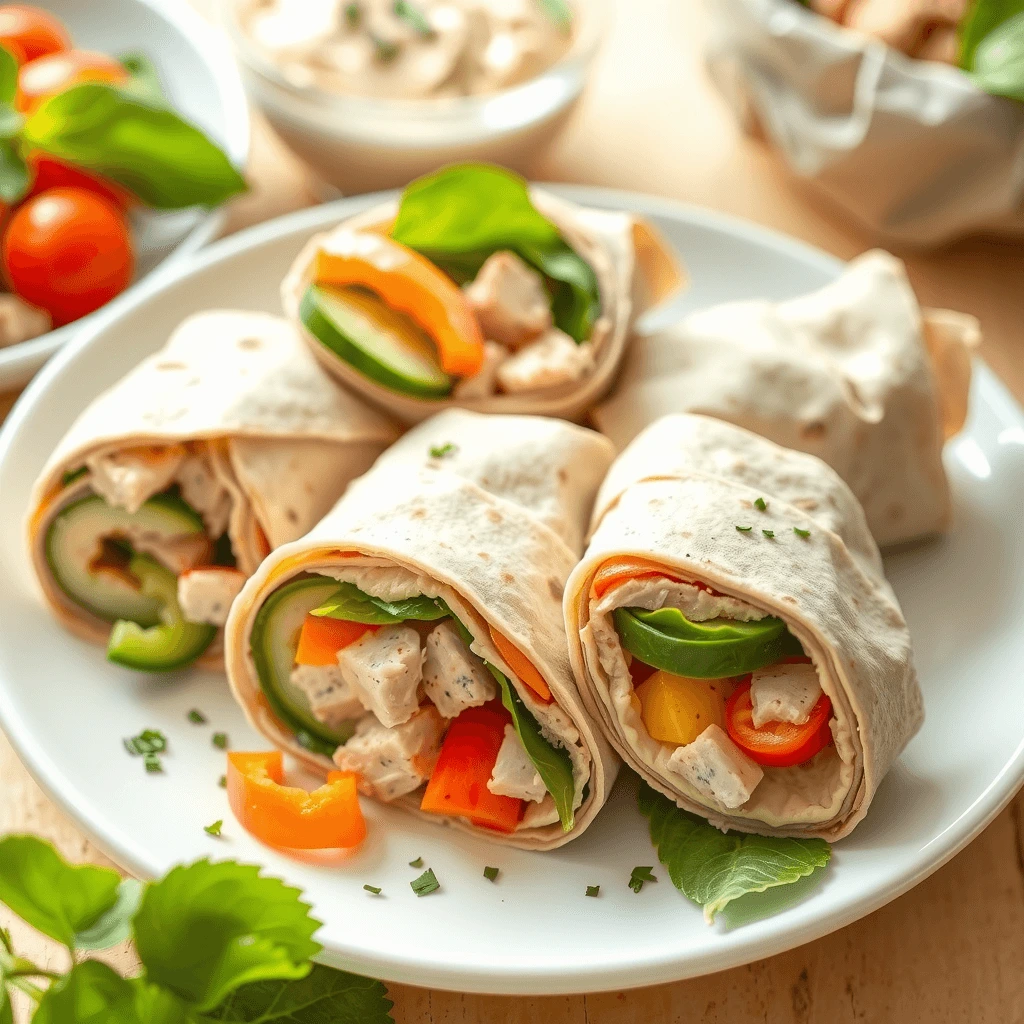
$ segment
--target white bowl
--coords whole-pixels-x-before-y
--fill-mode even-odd
[[[248,155],[250,132],[248,106],[232,53],[219,34],[182,0],[34,0],[35,5],[51,11],[66,24],[77,47],[102,51],[115,56],[130,52],[143,52],[154,65],[172,108],[200,127],[225,150],[235,167],[243,168]],[[133,216],[133,239],[137,261],[136,282],[154,271],[160,265],[190,255],[217,236],[224,220],[220,210],[195,209],[160,213],[144,211]],[[109,313],[115,313],[134,285],[98,311],[37,338],[0,349],[0,391],[20,387],[73,335]]]
[[[286,144],[327,183],[349,194],[399,187],[447,163],[477,160],[496,162],[525,174],[541,151],[556,137],[582,93],[592,62],[602,40],[607,19],[607,0],[580,0],[575,6],[577,23],[571,49],[560,61],[532,80],[496,93],[455,98],[426,100],[385,100],[338,94],[289,82],[275,65],[253,46],[236,21],[237,0],[226,0],[223,7],[225,26],[234,43],[249,93]]]

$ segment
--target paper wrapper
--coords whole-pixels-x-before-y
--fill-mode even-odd
[[[208,311],[185,319],[162,349],[142,362],[86,408],[58,444],[35,485],[28,523],[28,540],[36,573],[48,602],[67,627],[104,646],[111,626],[73,603],[55,583],[46,558],[46,533],[55,516],[69,503],[90,493],[88,476],[64,487],[63,474],[80,469],[90,457],[137,447],[200,443],[209,455],[214,471],[233,500],[227,527],[239,569],[248,574],[255,570],[267,549],[302,535],[322,517],[353,478],[361,474],[399,433],[393,423],[335,384],[318,366],[290,324],[282,318],[254,312]]]
[[[533,715],[570,750],[577,784],[575,827],[567,834],[555,820],[503,836],[459,818],[424,816],[520,848],[551,849],[579,835],[603,806],[619,763],[580,702],[569,664],[561,608],[563,586],[577,560],[593,498],[614,454],[609,441],[594,432],[559,421],[532,417],[485,416],[453,409],[418,426],[387,451],[307,537],[277,549],[251,578],[234,604],[226,629],[225,658],[232,690],[255,728],[274,743],[322,774],[334,767],[330,759],[305,750],[271,712],[262,693],[250,650],[251,630],[261,605],[278,587],[302,573],[351,574],[350,581],[388,583],[391,594],[441,596],[474,635],[472,650],[506,674]],[[503,634],[533,663],[551,689],[555,705],[542,705],[505,662],[490,637],[489,626]],[[401,797],[395,804],[419,814],[419,795]],[[434,459],[429,453],[452,443],[458,450]]]
[[[1020,233],[1024,227],[1024,104],[984,93],[960,70],[947,64],[911,59],[871,37],[840,26],[790,0],[707,0],[713,17],[707,56],[709,71],[745,128],[761,130],[797,173],[870,229],[899,242],[928,246],[970,233]]]
[[[567,243],[592,267],[597,277],[602,309],[588,342],[593,351],[594,369],[582,379],[534,392],[431,400],[404,395],[371,380],[303,329],[298,313],[301,296],[312,281],[314,256],[326,235],[315,236],[301,252],[281,285],[284,312],[297,324],[316,356],[336,379],[406,423],[416,423],[446,408],[459,407],[475,411],[553,416],[573,420],[581,418],[611,386],[627,346],[632,325],[644,311],[666,300],[684,286],[685,276],[670,247],[650,224],[631,215],[582,207],[535,188],[530,196],[537,209],[558,227]],[[341,223],[339,229],[381,229],[393,222],[399,206],[394,201],[372,209]]]
[[[669,413],[697,413],[729,421],[788,447],[818,456],[840,474],[863,505],[875,540],[886,547],[946,530],[952,513],[949,489],[942,463],[943,441],[960,430],[966,417],[972,352],[981,334],[975,317],[944,310],[920,309],[900,260],[876,250],[852,261],[841,276],[817,292],[779,303],[758,300],[727,303],[691,314],[676,325],[634,340],[615,392],[594,413],[595,424],[621,449],[652,422]]]
[[[783,448],[740,428],[706,417],[679,415],[662,418],[646,430],[617,458],[597,497],[590,545],[566,586],[564,609],[572,664],[585,704],[623,758],[653,786],[686,810],[702,815],[719,828],[778,835],[842,838],[863,818],[881,779],[922,722],[922,700],[912,662],[910,636],[860,507],[845,483],[819,459]],[[606,561],[639,558],[659,564],[674,578],[706,584],[719,594],[739,599],[785,621],[817,668],[822,688],[833,703],[835,743],[803,765],[768,769],[749,800],[736,810],[711,805],[666,765],[673,748],[649,737],[634,702],[632,682],[609,608],[591,594],[596,573]],[[636,583],[628,582],[610,590],[601,601]],[[768,504],[763,512],[754,505],[759,496]],[[749,533],[735,530],[744,523],[755,527]],[[795,534],[794,528],[810,531],[806,539]]]

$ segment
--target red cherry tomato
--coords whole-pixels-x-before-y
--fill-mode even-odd
[[[20,5],[0,5],[0,44],[14,55],[20,65],[48,55],[71,49],[71,37],[61,22],[48,12],[32,7]]]
[[[135,202],[134,197],[125,189],[116,183],[75,167],[47,154],[37,153],[29,154],[28,161],[32,177],[32,183],[27,197],[35,196],[53,188],[65,186],[84,189],[100,196],[124,211],[128,210]]]
[[[753,711],[750,693],[750,678],[748,675],[726,702],[726,727],[729,737],[753,760],[762,766],[783,767],[804,763],[834,741],[829,724],[832,712],[831,701],[824,694],[817,700],[806,723],[799,725],[786,722],[769,722],[756,729],[753,724]]]
[[[70,322],[99,308],[126,288],[132,277],[133,257],[127,223],[118,208],[93,193],[80,189],[63,187],[50,190],[28,200],[15,211],[8,224],[2,247],[4,271],[11,288],[28,303],[48,310],[57,326]]]
[[[67,50],[38,58],[23,65],[19,71],[18,84],[15,106],[25,113],[34,109],[44,100],[73,86],[89,82],[116,84],[124,82],[131,76],[120,62],[102,53],[82,50]]]

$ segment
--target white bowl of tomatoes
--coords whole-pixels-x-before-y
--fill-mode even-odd
[[[45,0],[37,4],[0,5],[0,272],[0,391],[20,386],[85,323],[114,310],[131,285],[164,263],[192,253],[217,235],[222,223],[221,204],[246,188],[241,173],[249,147],[249,110],[231,53],[219,34],[180,0]]]

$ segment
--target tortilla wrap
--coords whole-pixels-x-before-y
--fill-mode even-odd
[[[670,247],[649,223],[625,213],[585,208],[539,189],[529,190],[535,208],[557,226],[565,240],[595,271],[603,309],[586,344],[592,347],[595,368],[583,379],[533,392],[430,400],[403,395],[368,378],[306,331],[299,318],[299,302],[312,279],[315,254],[331,233],[315,236],[302,250],[281,285],[284,312],[298,325],[315,355],[335,378],[406,423],[415,423],[453,405],[474,411],[542,415],[578,420],[611,386],[627,346],[632,325],[645,310],[660,303],[683,287],[686,278]],[[391,201],[342,222],[336,230],[388,230],[398,213],[398,201]]]
[[[649,424],[669,413],[697,413],[729,421],[787,447],[820,457],[842,477],[862,503],[874,538],[882,547],[945,531],[951,516],[950,492],[942,463],[943,442],[961,429],[966,419],[972,351],[981,338],[976,318],[946,310],[920,309],[901,260],[876,250],[853,260],[838,279],[816,292],[783,302],[753,301],[733,302],[693,313],[676,325],[634,341],[615,394],[593,412],[595,423],[621,449]]]
[[[36,573],[48,602],[64,625],[93,642],[105,644],[111,626],[72,601],[55,582],[46,557],[46,537],[50,525],[65,506],[92,492],[93,470],[105,457],[141,450],[164,453],[182,445],[185,455],[206,459],[212,484],[228,494],[231,506],[223,517],[239,570],[249,576],[268,550],[304,534],[333,505],[351,479],[363,472],[399,432],[387,419],[335,384],[319,367],[286,319],[249,311],[209,311],[187,318],[158,352],[143,361],[85,409],[58,444],[35,485],[28,522],[28,541]],[[65,486],[65,475],[86,471]]]
[[[225,657],[231,688],[255,729],[321,775],[334,767],[331,758],[308,751],[275,716],[262,692],[250,648],[254,622],[262,605],[282,584],[310,572],[354,583],[365,592],[395,600],[420,595],[442,598],[473,635],[472,651],[504,673],[545,734],[570,751],[575,789],[575,825],[565,833],[547,799],[529,810],[514,833],[504,835],[475,827],[466,818],[423,816],[527,849],[552,849],[581,834],[604,804],[619,763],[578,699],[568,659],[561,609],[562,588],[578,557],[593,498],[613,455],[610,443],[597,433],[553,419],[481,415],[452,409],[419,425],[388,450],[305,538],[278,548],[249,580],[232,609],[226,629]],[[501,633],[533,664],[551,690],[555,703],[544,705],[513,671],[496,646],[488,626]],[[393,803],[419,814],[420,794],[413,791]]]
[[[773,835],[842,838],[864,817],[880,781],[923,721],[922,700],[913,664],[908,630],[859,504],[847,486],[818,458],[786,449],[723,421],[692,415],[672,415],[653,423],[619,456],[603,484],[596,503],[591,544],[567,583],[564,606],[572,665],[585,703],[619,753],[653,786],[688,811],[702,815],[718,828]],[[832,703],[834,743],[802,765],[768,768],[747,802],[733,809],[714,804],[667,765],[674,748],[651,738],[635,705],[629,668],[611,615],[614,607],[683,607],[710,599],[689,584],[702,583],[733,608],[726,618],[781,617],[812,661],[822,690]],[[601,565],[623,557],[648,559],[667,574],[622,581],[597,598],[592,589]]]

